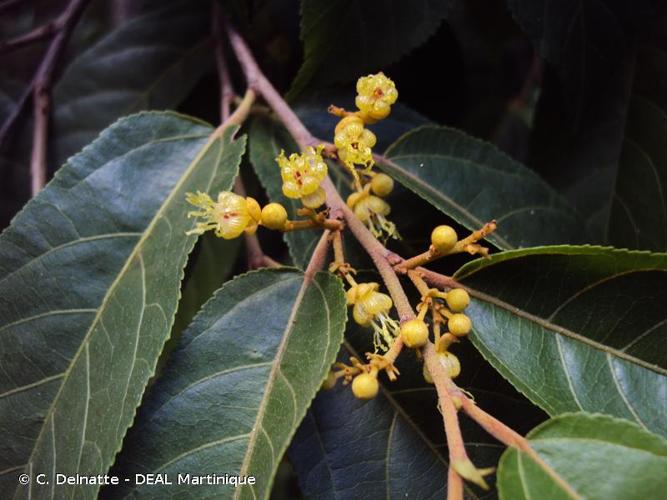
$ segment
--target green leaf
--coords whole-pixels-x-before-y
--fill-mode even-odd
[[[555,66],[565,91],[570,99],[566,112],[570,112],[578,119],[582,118],[594,95],[610,76],[632,42],[636,32],[652,8],[650,0],[619,0],[612,2],[592,2],[582,3],[576,0],[567,0],[552,6],[548,0],[507,0],[508,7],[521,27],[533,42],[540,55]]]
[[[304,43],[304,62],[292,85],[289,96],[295,96],[310,84],[332,83],[353,80],[365,73],[375,71],[394,62],[427,40],[436,30],[447,14],[449,2],[434,0],[414,0],[410,3],[397,0],[366,0],[362,2],[351,0],[302,0],[301,5],[301,38]]]
[[[385,159],[378,166],[401,183],[469,229],[479,229],[484,223],[494,219],[498,222],[498,229],[488,239],[500,248],[505,249],[526,246],[577,241],[582,222],[576,212],[538,176],[491,145],[454,129],[444,127],[424,126],[407,133],[387,150]]]
[[[667,20],[667,8],[663,8],[663,14],[650,43],[638,47],[634,62],[634,83],[626,119],[625,130],[608,225],[608,241],[616,246],[663,251],[667,251],[667,146],[664,139],[667,135],[667,40],[664,36],[664,27]]]
[[[643,430],[630,422],[601,415],[575,413],[554,418],[539,426],[528,434],[531,446],[552,471],[551,477],[524,453],[509,447],[503,456],[498,471],[500,498],[513,500],[528,499],[536,495],[545,500],[555,499],[582,498],[593,500],[619,500],[653,498],[662,498],[667,487],[667,441]]]
[[[198,246],[193,253],[195,257],[191,272],[185,283],[179,303],[172,333],[178,334],[186,328],[203,305],[226,280],[231,275],[241,247],[241,238],[229,240],[222,239],[209,232],[203,235],[198,242]]]
[[[441,498],[445,497],[448,461],[420,430],[412,418],[406,414],[389,392],[383,389],[377,397],[367,402],[356,399],[348,386],[339,385],[333,390],[320,392],[294,438],[289,450],[289,458],[298,475],[302,492],[308,498],[399,498],[419,492],[419,498]],[[469,498],[478,498],[472,493]]]
[[[667,404],[667,351],[662,340],[667,330],[667,312],[657,305],[667,303],[667,255],[624,251],[607,248],[585,246],[579,247],[557,246],[507,252],[468,263],[455,274],[456,278],[469,287],[474,298],[468,310],[474,326],[472,341],[497,370],[522,392],[551,415],[580,410],[608,414],[632,420],[652,432],[667,436],[667,424],[663,411]]]
[[[245,139],[231,141],[237,127],[215,132],[206,124],[172,113],[143,113],[118,121],[62,168],[51,183],[16,216],[9,228],[0,235],[0,466],[0,496],[21,498],[53,496],[54,480],[47,485],[18,486],[17,477],[21,472],[100,474],[107,471],[131,421],[173,322],[185,260],[196,239],[184,234],[195,225],[186,215],[185,192],[198,190],[214,192],[230,187],[245,147]],[[89,499],[96,495],[96,486],[60,486],[58,496],[78,495]]]
[[[189,269],[185,269],[185,278],[181,287],[182,292],[169,338],[160,355],[154,377],[159,377],[163,370],[166,362],[177,345],[183,332],[203,305],[226,280],[233,271],[241,245],[241,238],[227,240],[216,237],[212,232],[208,232],[200,238],[189,261]]]
[[[235,474],[255,476],[257,482],[253,488],[246,486],[235,490],[232,486],[214,485],[197,487],[182,485],[160,487],[138,486],[131,490],[111,490],[115,496],[140,496],[144,498],[162,498],[175,495],[181,498],[268,498],[273,476],[288,444],[335,357],[342,338],[346,317],[345,298],[340,280],[327,273],[319,273],[309,279],[301,272],[290,268],[248,273],[225,284],[204,307],[186,331],[163,376],[152,389],[129,435],[115,471],[126,476],[138,472],[177,474]]]
[[[188,94],[200,78],[211,66],[212,60],[209,42],[210,2],[197,0],[173,2],[166,7],[124,23],[77,57],[70,65],[54,88],[53,134],[50,147],[51,165],[59,166],[71,155],[93,140],[100,131],[119,117],[141,110],[175,108]]]

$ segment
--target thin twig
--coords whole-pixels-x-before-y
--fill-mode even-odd
[[[224,39],[222,31],[222,24],[223,22],[222,13],[218,2],[213,2],[212,7],[213,14],[212,27],[213,35],[215,43],[216,62],[220,91],[220,113],[221,121],[224,122],[228,119],[230,113],[231,105],[236,95],[233,88],[224,51]],[[256,234],[252,234],[244,233],[244,240],[246,249],[247,263],[249,269],[258,269],[264,267],[280,267],[280,263],[265,254],[263,250]],[[246,197],[247,195],[240,173],[235,178],[234,191],[238,195]]]
[[[72,0],[62,15],[62,25],[52,41],[36,74],[34,87],[33,102],[34,123],[33,128],[33,141],[31,161],[31,188],[33,197],[46,185],[47,171],[47,149],[50,103],[50,91],[53,80],[55,67],[64,49],[73,27],[78,20],[89,0]]]
[[[422,266],[440,258],[459,253],[467,252],[472,255],[479,254],[484,256],[488,255],[488,249],[477,244],[477,242],[484,238],[496,230],[497,225],[494,220],[484,224],[482,228],[474,231],[464,238],[458,240],[452,249],[446,252],[439,252],[432,244],[427,251],[405,260],[397,267],[397,271],[402,272]]]
[[[224,50],[224,38],[222,28],[224,21],[219,3],[215,0],[212,5],[213,15],[212,28],[215,45],[216,66],[220,85],[220,111],[221,121],[224,121],[230,112],[231,105],[236,95],[234,91],[229,72]]]
[[[447,493],[447,500],[459,500],[464,498],[464,485],[462,477],[455,471],[450,464],[448,468]]]
[[[47,153],[48,127],[50,106],[49,85],[49,81],[45,80],[36,84],[33,97],[33,117],[34,115],[32,148],[30,169],[31,175],[31,190],[32,196],[36,196],[46,183],[47,175]]]
[[[62,15],[57,18],[26,33],[5,41],[0,41],[0,53],[6,53],[15,50],[35,42],[48,38],[61,29],[65,19]]]
[[[373,260],[385,283],[402,321],[413,319],[415,314],[399,281],[394,266],[399,267],[404,260],[387,250],[354,215],[342,199],[328,176],[321,184],[327,194],[327,202],[333,217],[342,217],[352,233]],[[435,346],[429,341],[422,350],[427,367],[435,383],[444,420],[451,461],[468,461],[460,430],[455,402],[468,409],[467,413],[484,427],[488,422],[480,413],[472,409],[473,402],[453,383],[438,360]],[[245,74],[249,85],[257,91],[267,102],[301,148],[320,143],[307,129],[262,73],[245,43],[238,33],[232,28],[228,27],[231,44]],[[512,430],[512,446],[520,445],[523,451],[532,450],[525,439]],[[399,336],[393,344],[396,348],[391,356],[394,360],[403,346]],[[529,455],[539,464],[546,465],[534,451]],[[447,286],[459,285],[453,279],[439,275],[445,279]],[[455,496],[459,488],[456,479],[452,482]],[[417,266],[416,271],[425,274],[432,272]],[[391,349],[384,357],[390,356]],[[450,475],[460,475],[454,471]]]
[[[55,68],[73,28],[78,20],[89,0],[72,0],[59,18],[59,29],[50,44],[29,86],[20,98],[13,111],[7,118],[0,129],[0,148],[4,144],[9,132],[22,112],[31,94],[33,98],[34,123],[33,128],[33,147],[31,159],[31,187],[34,196],[46,183],[46,163],[50,98],[50,91],[53,80]]]
[[[318,144],[318,142],[301,122],[296,115],[260,70],[246,43],[232,25],[226,25],[227,33],[233,49],[241,66],[249,87],[254,89],[261,94],[273,110],[279,116],[290,133],[301,149]]]
[[[530,445],[528,440],[482,409],[466,396],[461,398],[462,407],[465,412],[469,416],[491,435],[507,446],[513,447],[530,457],[543,471],[553,479],[555,483],[573,499],[580,499],[581,497],[554,469],[545,462],[542,458]]]
[[[438,360],[438,356],[434,346],[430,341],[422,350],[427,367],[436,387],[439,405],[443,418],[449,453],[450,467],[456,467],[467,463],[473,466],[467,455],[460,427],[457,410],[454,401],[455,396],[459,403],[463,393],[450,393],[450,384],[454,384],[442,365]],[[480,475],[476,482],[482,487],[486,486]],[[464,497],[460,496],[452,498],[461,499]],[[467,479],[472,479],[469,475]]]

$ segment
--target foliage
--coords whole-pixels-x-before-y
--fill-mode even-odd
[[[496,0],[492,2],[263,0],[113,1],[0,2],[0,220],[4,229],[0,236],[0,498],[444,498],[658,498],[664,495],[667,460],[667,352],[662,341],[667,331],[667,141],[667,8],[654,2]],[[178,475],[253,478],[253,484],[177,483]],[[118,486],[102,482],[56,484],[55,474],[120,477]],[[168,477],[174,485],[139,483],[138,477]]]

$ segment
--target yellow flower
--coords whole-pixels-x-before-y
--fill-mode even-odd
[[[188,212],[188,217],[197,217],[205,220],[198,222],[194,229],[185,234],[201,234],[209,230],[214,230],[216,235],[225,239],[232,239],[238,237],[245,231],[251,233],[255,231],[261,218],[261,210],[258,203],[252,197],[244,198],[234,193],[226,191],[219,193],[217,201],[213,201],[209,195],[198,191],[197,193],[186,193],[186,200],[191,204],[199,208],[200,210]]]
[[[281,176],[283,181],[282,190],[285,196],[289,198],[296,199],[311,195],[317,191],[327,174],[327,166],[321,155],[324,146],[321,145],[316,148],[308,147],[304,153],[300,154],[293,153],[287,158],[283,150],[276,159],[281,171]]]
[[[376,315],[387,314],[393,305],[391,299],[388,295],[378,292],[379,287],[378,283],[362,283],[352,287],[348,290],[347,295],[348,304],[354,305],[353,312],[353,316],[356,322],[363,326],[368,326]]]
[[[393,304],[391,298],[387,295],[378,291],[379,287],[378,283],[370,282],[372,283],[361,283],[353,286],[347,291],[346,295],[348,305],[353,305],[353,317],[356,322],[363,326],[371,326],[374,331],[374,344],[377,352],[378,349],[387,350],[397,335],[400,328],[399,324],[388,316]]]
[[[354,213],[370,230],[377,238],[385,237],[400,238],[394,223],[385,218],[391,211],[390,205],[382,199],[369,193],[366,188],[364,191],[352,193],[347,200],[347,205],[352,209]]]
[[[380,72],[380,73],[359,78],[357,85],[357,96],[355,102],[364,115],[370,118],[369,122],[373,122],[384,118],[390,114],[391,109],[391,105],[395,103],[398,97],[398,93],[393,81]]]
[[[354,169],[354,165],[361,165],[367,168],[372,167],[374,163],[372,155],[372,147],[376,145],[377,140],[375,135],[364,127],[363,121],[360,117],[352,115],[344,118],[340,121],[335,130],[334,142],[337,148],[340,160],[350,169]]]

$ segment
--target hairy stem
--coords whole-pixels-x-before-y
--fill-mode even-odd
[[[453,398],[457,397],[457,403],[460,398],[459,393],[450,393],[450,385],[454,384],[438,360],[436,349],[432,343],[428,342],[422,350],[425,362],[436,387],[439,405],[443,418],[449,453],[450,468],[456,464],[470,463],[465,447],[459,424],[458,413]],[[456,480],[453,485],[456,487]],[[454,498],[463,498],[459,496]],[[450,478],[452,474],[450,470]]]
[[[464,485],[462,477],[457,473],[451,465],[448,468],[447,491],[447,500],[463,500],[464,496]]]

